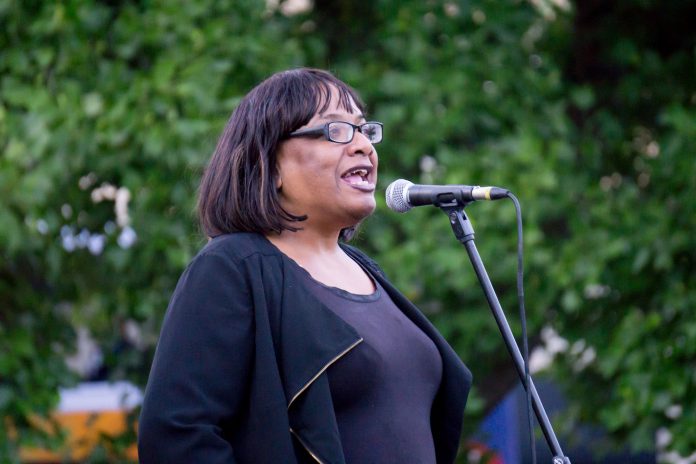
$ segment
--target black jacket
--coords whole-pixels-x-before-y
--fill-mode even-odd
[[[218,236],[208,243],[192,261],[181,277],[167,310],[144,398],[139,425],[139,458],[141,463],[244,463],[265,464],[317,462],[328,463],[345,463],[325,369],[362,341],[354,329],[305,291],[286,256],[261,235],[245,233]],[[431,424],[438,463],[452,463],[455,457],[460,439],[463,412],[471,382],[471,374],[448,344],[416,307],[394,288],[374,262],[353,247],[343,246],[346,252],[371,272],[402,311],[433,340],[443,359],[442,381],[432,407]]]

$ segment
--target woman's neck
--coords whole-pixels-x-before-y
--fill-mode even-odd
[[[272,233],[266,236],[269,241],[284,253],[292,258],[300,264],[308,259],[327,258],[342,252],[338,244],[338,239],[340,231],[333,233],[321,233],[311,229],[302,229],[294,232],[287,230],[282,231],[280,234]]]

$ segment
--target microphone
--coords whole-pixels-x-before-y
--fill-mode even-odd
[[[404,179],[398,179],[390,184],[386,191],[386,202],[388,207],[395,212],[404,213],[416,206],[433,205],[438,207],[449,206],[464,206],[468,203],[479,200],[496,200],[504,198],[509,194],[508,190],[497,187],[485,187],[462,185],[418,185]]]

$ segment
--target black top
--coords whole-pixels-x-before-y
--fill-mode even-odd
[[[434,343],[412,322],[401,312],[381,286],[375,281],[376,291],[369,295],[356,295],[338,288],[326,286],[315,280],[304,270],[297,266],[303,282],[314,296],[355,329],[364,341],[332,365],[327,371],[337,421],[347,463],[375,463],[402,462],[431,464],[436,462],[434,442],[430,425],[431,407],[442,377],[442,360]]]

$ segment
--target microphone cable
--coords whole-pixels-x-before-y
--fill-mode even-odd
[[[515,207],[517,226],[517,292],[522,333],[522,340],[523,348],[522,352],[524,364],[524,375],[523,386],[526,392],[526,404],[529,432],[530,447],[532,455],[532,463],[537,464],[532,406],[532,398],[530,386],[531,382],[531,378],[529,370],[529,355],[524,294],[523,242],[523,233],[521,207],[519,201],[509,190],[505,195],[511,199]]]

